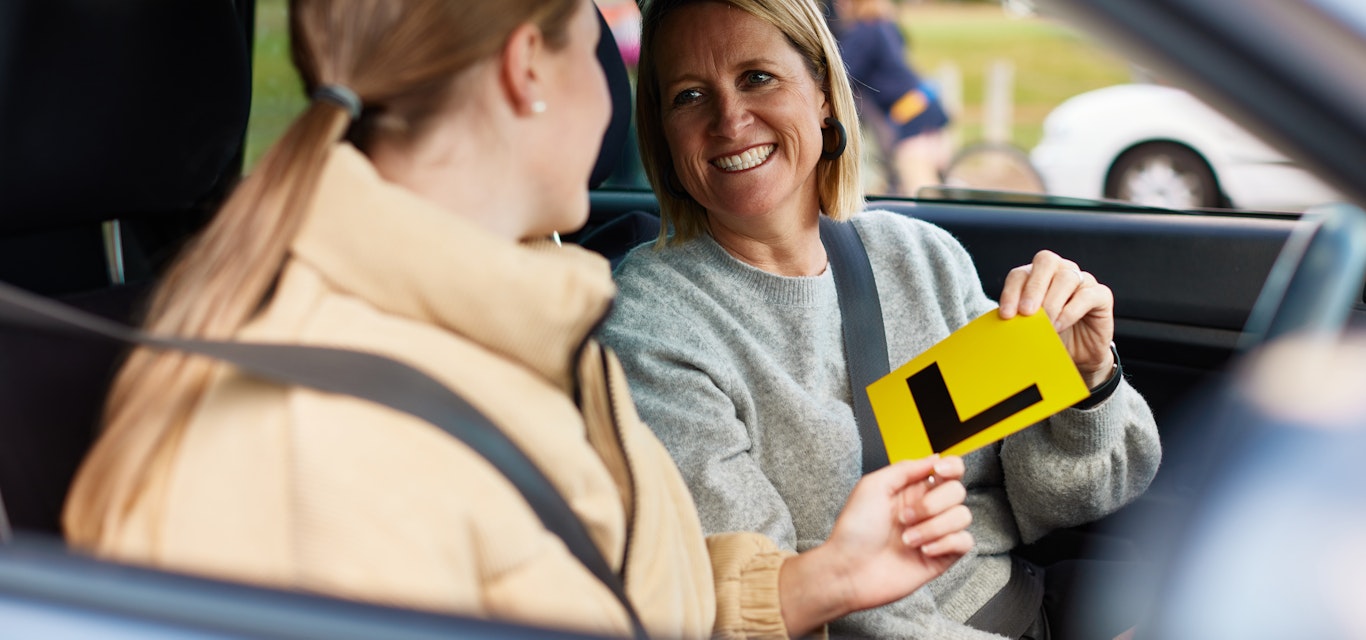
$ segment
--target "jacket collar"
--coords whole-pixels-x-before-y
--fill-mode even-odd
[[[566,391],[571,389],[575,356],[610,308],[615,291],[606,259],[574,246],[559,247],[548,241],[516,244],[496,236],[467,219],[383,180],[364,156],[350,144],[341,144],[330,154],[304,225],[291,245],[294,257],[316,268],[334,289],[360,298],[386,312],[441,326],[533,369]]]

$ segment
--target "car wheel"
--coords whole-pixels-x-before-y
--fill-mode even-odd
[[[1105,198],[1124,200],[1148,206],[1179,210],[1218,207],[1221,203],[1221,196],[1215,175],[1205,159],[1188,147],[1176,143],[1160,142],[1140,145],[1125,152],[1116,160],[1106,180]]]

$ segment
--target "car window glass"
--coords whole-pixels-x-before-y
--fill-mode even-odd
[[[868,83],[862,83],[865,186],[870,196],[910,195],[926,199],[960,198],[1019,202],[1021,193],[1063,206],[1102,199],[1126,201],[1166,209],[1230,209],[1257,212],[1300,212],[1311,206],[1339,200],[1340,196],[1304,169],[1192,95],[1124,59],[1062,21],[1036,14],[1026,1],[891,1],[892,43],[899,39],[907,66],[915,73],[926,96],[941,104],[949,120],[929,146],[906,142],[920,136],[870,98]],[[247,148],[247,170],[306,104],[289,59],[285,0],[258,0],[253,100]],[[634,84],[641,16],[633,0],[595,0],[607,19]],[[601,190],[649,190],[636,148],[634,122],[623,160]],[[1314,0],[1320,7],[1366,29],[1366,11],[1354,0]],[[847,58],[868,55],[869,47],[852,38],[872,36],[839,28]],[[905,153],[910,146],[922,147],[919,153]],[[935,167],[926,179],[923,165]]]
[[[1022,192],[1062,207],[1099,199],[1122,200],[1165,209],[1225,209],[1300,212],[1311,206],[1340,199],[1336,193],[1302,168],[1181,88],[1168,84],[1061,21],[1037,15],[1027,1],[891,2],[892,41],[899,39],[905,63],[921,82],[924,93],[941,103],[950,120],[928,152],[906,155],[902,146],[922,132],[897,121],[895,112],[869,98],[875,88],[855,77],[863,110],[865,185],[870,196],[913,195],[926,199],[955,198],[1020,202]],[[874,38],[876,31],[840,29],[835,21],[851,73],[872,46],[853,37]],[[643,187],[642,176],[628,164],[606,188]],[[898,183],[915,181],[920,172],[904,170],[919,163],[935,165],[939,179],[920,180],[911,190]],[[1345,13],[1363,14],[1355,0],[1318,0]],[[632,23],[625,18],[613,28],[619,40],[627,41]],[[611,21],[611,8],[629,4],[629,0],[597,0]],[[638,52],[638,42],[622,45],[629,66]]]

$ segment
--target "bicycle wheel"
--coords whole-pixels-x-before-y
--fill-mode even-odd
[[[981,142],[966,146],[955,155],[945,172],[944,183],[949,187],[1035,193],[1045,192],[1044,180],[1033,166],[1024,150],[1007,143]]]

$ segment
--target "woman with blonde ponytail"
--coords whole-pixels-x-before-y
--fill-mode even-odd
[[[378,353],[418,367],[466,398],[523,449],[564,496],[624,585],[627,597],[652,636],[801,635],[846,612],[899,598],[942,572],[971,546],[957,459],[902,464],[870,476],[851,497],[842,536],[797,557],[753,533],[703,537],[689,493],[662,447],[635,415],[618,361],[593,338],[615,295],[605,259],[543,238],[582,226],[588,214],[586,183],[611,113],[604,78],[595,56],[599,27],[590,0],[293,0],[290,5],[294,59],[314,100],[171,270],[155,297],[146,326],[152,333],[211,339],[322,345]],[[63,518],[72,545],[105,558],[368,601],[609,634],[630,632],[628,610],[540,522],[510,483],[475,453],[427,422],[356,398],[268,383],[201,357],[142,349],[132,353],[110,392],[103,434],[77,475]]]

